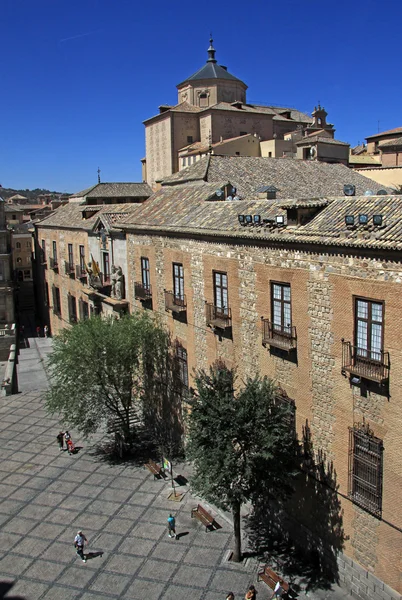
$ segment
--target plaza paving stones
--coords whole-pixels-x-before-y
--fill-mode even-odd
[[[59,450],[55,439],[60,426],[56,418],[47,416],[42,398],[47,379],[43,367],[43,358],[52,346],[50,341],[39,337],[30,346],[24,374],[24,360],[20,360],[19,375],[24,384],[22,393],[0,399],[0,581],[11,586],[4,599],[16,597],[26,600],[223,600],[231,589],[238,600],[242,599],[249,585],[255,583],[259,600],[270,598],[271,592],[264,584],[256,582],[257,562],[250,559],[239,565],[225,562],[225,558],[233,545],[232,528],[225,518],[217,513],[221,529],[206,533],[204,527],[190,515],[191,507],[198,503],[186,487],[183,500],[177,504],[166,499],[172,490],[169,481],[155,480],[148,470],[131,464],[110,466],[98,456],[90,442],[82,440],[72,431],[75,444],[83,447],[77,455],[71,456]],[[85,565],[75,554],[73,539],[78,529],[83,529],[89,541],[87,552],[91,553]],[[332,591],[309,593],[310,598],[341,599],[350,595],[337,587]],[[179,540],[170,539],[167,534],[166,520],[170,511],[176,514]]]

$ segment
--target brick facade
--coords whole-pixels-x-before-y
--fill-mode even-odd
[[[134,280],[140,279],[140,256],[149,257],[153,290],[153,308],[160,314],[172,333],[187,348],[190,379],[193,369],[204,368],[218,358],[224,358],[230,366],[236,366],[240,379],[253,374],[258,366],[262,373],[274,378],[295,402],[297,430],[300,440],[307,424],[311,432],[315,454],[332,463],[335,470],[345,538],[343,560],[352,559],[360,570],[361,593],[367,593],[369,574],[373,575],[400,592],[400,557],[402,517],[399,500],[402,471],[400,457],[402,419],[398,394],[402,381],[402,364],[399,346],[401,264],[381,256],[369,258],[365,253],[340,250],[334,253],[298,249],[223,243],[127,233],[128,285],[131,290]],[[374,385],[353,386],[342,373],[342,339],[353,341],[354,321],[354,296],[384,301],[385,313],[384,347],[390,354],[392,363],[388,394]],[[348,500],[348,471],[349,427],[364,421],[369,424],[371,431],[384,443],[382,519],[377,518]],[[285,353],[262,345],[261,317],[271,318],[270,282],[290,283],[292,322],[297,331],[297,356],[292,358]],[[228,291],[232,320],[231,335],[220,335],[205,325],[205,302],[214,302],[212,273],[215,269],[228,274]],[[173,317],[164,307],[164,289],[172,289],[172,262],[183,263],[187,313],[184,322]],[[314,523],[306,519],[305,525],[314,533]],[[341,571],[341,576],[347,580],[348,574]],[[353,586],[360,587],[355,576]]]

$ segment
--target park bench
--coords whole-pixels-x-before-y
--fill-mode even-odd
[[[284,591],[284,598],[288,597],[290,590],[290,585],[286,582],[266,564],[259,570],[257,580],[258,581],[263,580],[273,591],[278,581],[282,587]]]
[[[159,478],[163,478],[163,469],[156,463],[152,460],[150,458],[148,462],[143,465],[154,475],[154,479]]]
[[[210,514],[199,504],[196,507],[192,508],[191,513],[191,518],[195,517],[196,518],[202,522],[206,529],[207,532],[209,528],[213,526],[215,521],[214,517]]]

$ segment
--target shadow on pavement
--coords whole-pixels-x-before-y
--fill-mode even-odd
[[[250,541],[250,555],[255,556],[269,565],[289,582],[295,591],[305,590],[330,589],[333,583],[339,583],[339,575],[337,561],[338,554],[344,547],[345,537],[343,529],[343,513],[337,492],[338,488],[336,473],[332,461],[328,461],[322,451],[314,452],[310,428],[307,420],[303,432],[300,454],[300,471],[295,481],[295,491],[289,500],[282,502],[277,500],[274,495],[262,498],[255,504],[253,512],[246,520],[246,528]]]
[[[21,596],[9,596],[7,595],[14,586],[16,584],[13,582],[0,581],[0,600],[27,600],[27,599]]]

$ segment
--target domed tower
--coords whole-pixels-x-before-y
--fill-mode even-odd
[[[244,82],[228,72],[227,67],[218,64],[215,55],[216,52],[213,46],[213,40],[211,37],[208,52],[208,58],[205,65],[196,72],[181,83],[177,85],[178,95],[178,104],[185,102],[200,108],[207,108],[220,102],[226,102],[230,103],[237,102],[245,103],[247,86]]]

